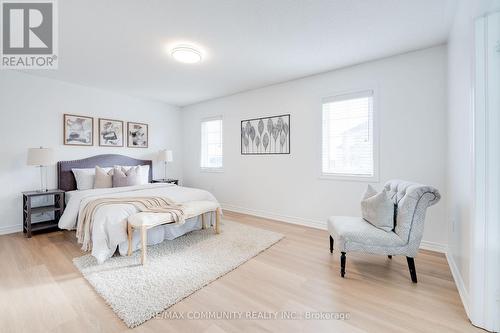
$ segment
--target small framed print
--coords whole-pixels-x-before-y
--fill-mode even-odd
[[[123,137],[124,128],[123,121],[110,119],[99,118],[98,124],[99,132],[99,146],[112,147],[124,147],[124,135]]]
[[[148,148],[148,125],[143,123],[127,122],[127,133],[128,147],[141,148]]]
[[[94,119],[90,117],[68,114],[64,114],[63,124],[64,128],[63,133],[64,136],[63,140],[65,145],[88,146],[93,146]]]

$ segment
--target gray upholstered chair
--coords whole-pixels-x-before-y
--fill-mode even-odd
[[[406,255],[412,282],[417,282],[414,258],[417,254],[423,234],[426,209],[440,201],[440,195],[438,190],[432,187],[410,182],[398,180],[391,180],[384,185],[395,206],[394,216],[395,220],[395,228],[390,233],[376,227],[359,217],[333,216],[328,219],[328,228],[330,235],[330,252],[333,253],[334,239],[337,248],[341,251],[341,277],[345,276],[346,252],[352,251],[376,254],[386,255],[391,259],[393,255]]]

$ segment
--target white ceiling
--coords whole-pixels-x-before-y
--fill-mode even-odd
[[[204,0],[107,0],[58,0],[59,20],[59,69],[54,71],[32,71],[33,74],[162,101],[182,106],[217,97],[264,86],[445,42],[454,13],[454,0]],[[194,41],[206,51],[206,57],[202,63],[190,65],[175,62],[165,51],[165,45],[184,41]]]

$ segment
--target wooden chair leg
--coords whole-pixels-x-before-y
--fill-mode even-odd
[[[144,225],[141,230],[141,264],[144,265],[146,261],[147,251],[147,229]]]
[[[414,258],[408,257],[407,256],[407,261],[410,274],[412,282],[415,283],[417,283],[417,276],[415,266]]]
[[[131,224],[129,223],[127,223],[127,227],[128,241],[128,251],[127,255],[130,256],[131,256],[132,252],[132,243],[133,229]]]
[[[201,214],[201,219],[202,229],[206,229],[205,215],[204,217],[205,214]]]
[[[344,278],[345,274],[346,257],[346,253],[345,252],[341,252],[341,277]]]
[[[334,240],[332,236],[329,237],[330,243],[330,253],[333,253]]]
[[[219,234],[221,232],[221,228],[220,223],[221,225],[220,217],[221,213],[220,212],[220,208],[217,208],[216,212],[216,216],[215,229],[216,234]]]

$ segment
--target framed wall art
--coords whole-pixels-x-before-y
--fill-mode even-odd
[[[283,154],[290,154],[290,114],[243,120],[241,122],[241,155],[247,155]]]
[[[127,124],[127,137],[128,147],[141,148],[148,148],[148,125],[143,123],[129,122]]]
[[[93,142],[94,122],[93,117],[89,117],[69,114],[64,114],[63,121],[63,126],[64,144],[66,145],[89,146],[93,146]]]
[[[99,146],[112,147],[124,147],[124,141],[123,137],[124,129],[123,121],[110,119],[99,118],[98,123],[99,142]]]

